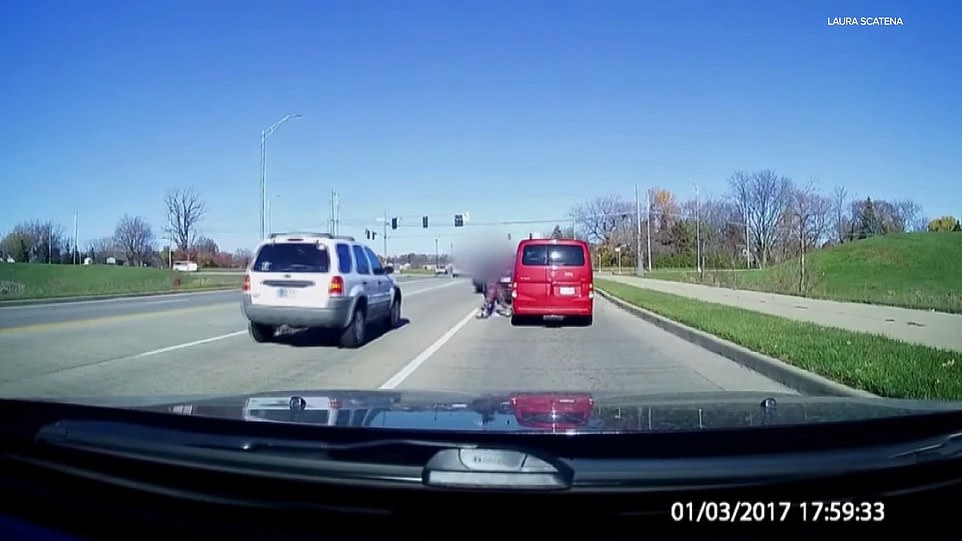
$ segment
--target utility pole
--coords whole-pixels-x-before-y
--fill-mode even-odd
[[[438,249],[439,243],[439,239],[437,238],[435,239],[436,253],[436,263],[435,268],[437,269],[439,265],[439,247]]]
[[[74,217],[74,234],[73,251],[71,255],[71,259],[75,265],[78,264],[79,250],[77,246],[78,240],[78,220],[79,210],[76,210]]]
[[[750,229],[748,211],[749,211],[747,201],[744,207],[745,230],[746,240],[746,246],[745,250],[746,256],[746,268],[751,268],[750,238]]]
[[[639,187],[636,182],[635,188],[636,210],[636,274],[640,276],[644,275],[643,268],[642,258],[641,229],[641,212]]]
[[[386,259],[388,256],[388,212],[386,209],[384,212],[383,237],[383,257]]]
[[[696,220],[696,268],[698,273],[701,274],[702,270],[700,233],[700,218],[699,195],[699,186],[695,183],[693,183],[696,193],[695,202],[696,210],[695,208]]]
[[[335,208],[334,191],[332,188],[329,194],[329,214],[330,212],[329,225],[330,231],[332,235],[335,234]]]
[[[650,198],[651,194],[651,188],[646,188],[647,214],[647,222],[646,226],[647,232],[647,269],[650,273],[652,269],[651,240],[651,202]]]

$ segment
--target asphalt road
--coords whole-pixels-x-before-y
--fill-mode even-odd
[[[783,386],[635,318],[599,298],[593,327],[546,325],[512,327],[507,318],[473,319],[481,297],[473,293],[469,279],[429,278],[403,279],[402,326],[377,337],[358,350],[338,349],[322,333],[298,332],[285,337],[280,343],[256,344],[250,340],[240,308],[240,292],[214,293],[22,307],[0,310],[0,396],[49,398],[140,397],[199,394],[237,394],[296,388],[414,389],[465,391],[555,390],[651,392],[680,392],[726,390],[791,392]]]

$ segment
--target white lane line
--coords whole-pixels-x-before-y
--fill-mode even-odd
[[[181,299],[169,299],[152,301],[150,304],[152,305],[169,304],[189,302],[189,299],[179,298]]]
[[[151,356],[205,344],[248,333],[246,329],[217,336],[185,343],[175,345],[145,352],[122,358],[115,360],[132,360]],[[439,286],[419,290],[406,294],[405,297],[409,297],[417,294],[431,291],[454,285],[453,282]]]
[[[60,302],[54,301],[38,304],[15,305],[7,306],[0,306],[0,311],[5,310],[10,310],[39,309],[53,307],[60,307],[81,306],[90,304],[147,301],[153,304],[157,299],[178,298],[193,296],[211,295],[236,293],[240,295],[240,288],[230,289],[212,291],[204,291],[138,296],[131,296],[103,299],[79,301]]]
[[[475,318],[477,312],[477,308],[473,308],[466,316],[426,349],[419,354],[397,373],[378,388],[382,390],[388,390],[393,389],[402,383],[409,377],[436,352],[444,345],[453,338],[454,335],[470,321]]]
[[[194,341],[175,345],[145,352],[114,360],[129,360],[142,358],[178,350],[217,341],[247,333],[247,330],[242,330],[204,339]]]
[[[402,299],[410,297],[418,294],[432,291],[444,288],[449,287],[456,284],[457,282],[453,283],[449,283],[438,286],[427,288],[421,289],[408,293],[403,293],[403,287],[402,290]]]

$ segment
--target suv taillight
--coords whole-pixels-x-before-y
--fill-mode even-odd
[[[244,277],[242,285],[242,292],[247,293],[249,293],[250,289],[250,278],[249,274],[245,274]]]
[[[329,295],[333,297],[342,296],[344,292],[344,282],[342,276],[334,276],[331,280],[329,287]]]

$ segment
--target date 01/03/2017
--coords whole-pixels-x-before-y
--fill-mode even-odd
[[[831,501],[688,501],[672,503],[670,511],[673,522],[710,523],[790,522],[815,523],[877,523],[885,520],[885,507],[883,502]]]

